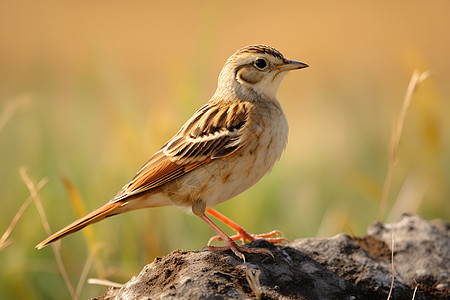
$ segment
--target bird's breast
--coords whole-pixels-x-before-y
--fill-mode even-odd
[[[281,155],[287,143],[288,127],[285,115],[281,107],[270,107],[259,111],[255,110],[250,113],[242,132],[242,138],[239,149],[227,156],[216,159],[166,185],[165,193],[173,204],[180,206],[190,206],[200,199],[205,203],[206,207],[211,207],[229,199],[243,192],[255,184],[272,169],[274,165]]]
[[[248,151],[253,156],[255,161],[254,165],[255,173],[264,173],[261,177],[271,170],[274,165],[281,155],[286,146],[288,138],[288,125],[286,117],[281,107],[270,107],[270,108],[259,114],[254,126],[258,126],[258,131],[255,135],[255,141],[250,142]]]
[[[217,163],[216,174],[210,184],[215,185],[215,191],[221,191],[209,197],[210,201],[206,200],[208,206],[212,206],[229,199],[243,192],[255,184],[265,175],[272,170],[273,166],[280,157],[287,143],[288,133],[288,125],[286,117],[281,107],[277,107],[257,112],[255,115],[249,114],[248,127],[243,134],[242,140],[243,148]]]

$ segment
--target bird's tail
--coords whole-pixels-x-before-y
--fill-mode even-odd
[[[69,225],[64,228],[53,234],[43,241],[36,246],[37,249],[40,249],[53,242],[60,239],[65,236],[71,234],[80,230],[89,225],[97,222],[107,217],[117,214],[117,209],[121,207],[124,203],[119,201],[120,202],[109,202],[102,206],[94,210],[85,216],[75,221]]]

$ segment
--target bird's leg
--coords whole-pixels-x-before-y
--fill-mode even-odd
[[[276,230],[267,233],[259,234],[252,234],[248,233],[245,229],[233,221],[217,211],[213,209],[206,209],[206,213],[207,213],[215,217],[222,222],[237,232],[237,234],[228,238],[234,241],[241,239],[243,246],[248,241],[253,241],[257,239],[265,239],[270,242],[275,244],[283,242],[288,241],[283,235],[282,231]],[[208,241],[208,245],[210,245],[212,241],[216,240],[220,241],[224,239],[222,237],[219,233],[219,235],[213,237]]]
[[[204,247],[211,251],[221,251],[232,250],[234,254],[240,258],[245,262],[245,256],[241,252],[253,253],[268,254],[273,257],[273,254],[269,250],[263,249],[255,249],[243,247],[238,245],[218,227],[204,214],[198,216],[209,225],[227,245],[227,246],[220,247],[208,246]]]

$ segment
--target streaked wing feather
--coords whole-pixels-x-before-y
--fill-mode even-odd
[[[139,194],[160,186],[182,176],[187,173],[218,158],[226,156],[237,150],[240,146],[242,128],[243,128],[246,122],[249,109],[247,105],[243,103],[235,103],[230,105],[222,106],[211,104],[206,104],[196,112],[172,139],[167,143],[147,162],[130,182],[124,186],[112,201],[117,202],[134,195]]]

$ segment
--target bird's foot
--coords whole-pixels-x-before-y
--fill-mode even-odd
[[[245,240],[254,240],[258,238],[258,236],[264,236],[269,239],[284,239],[284,237],[272,238],[271,236],[277,235],[280,231],[274,231],[270,233],[261,235],[251,235],[245,231],[242,227],[234,223],[232,228],[236,230],[238,234],[234,239],[228,236],[208,218],[204,213],[198,216],[204,221],[218,234],[217,238],[212,237],[212,240],[217,240],[225,242],[227,246],[220,247],[210,246],[211,238],[208,246],[204,247],[210,251],[221,251],[232,250],[234,254],[245,262],[245,255],[241,252],[251,253],[268,254],[274,258],[272,252],[266,249],[256,249],[239,246],[236,244],[235,240],[242,239],[245,243]],[[213,211],[214,214],[217,211]]]

